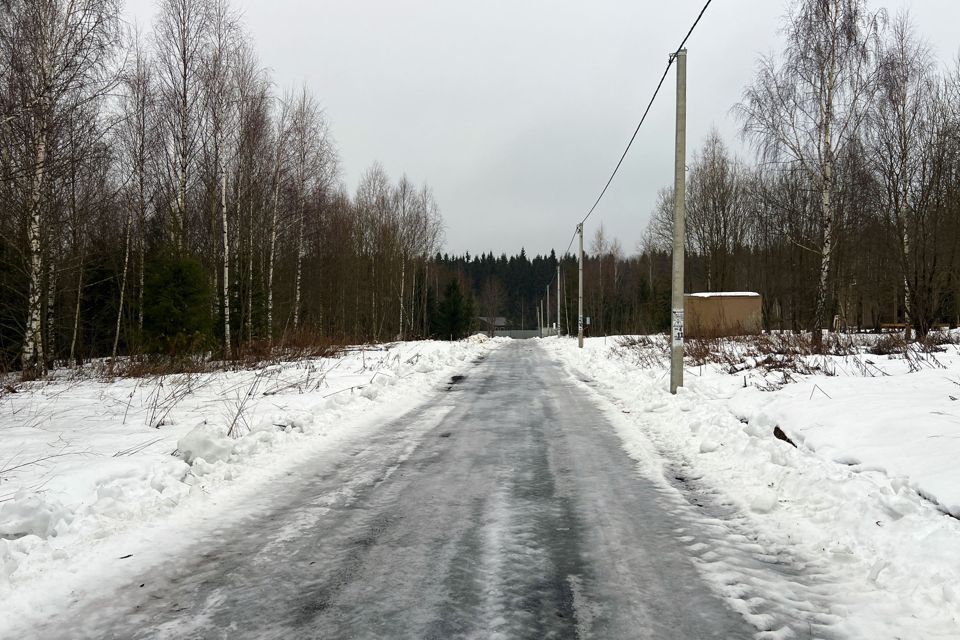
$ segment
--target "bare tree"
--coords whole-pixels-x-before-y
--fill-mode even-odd
[[[272,186],[273,191],[269,227],[269,244],[267,259],[267,315],[266,322],[268,339],[272,341],[273,337],[274,284],[277,244],[279,230],[280,200],[282,185],[287,172],[288,159],[289,155],[288,145],[291,134],[291,119],[292,97],[289,93],[283,100],[279,101],[279,107],[274,122],[274,143]]]
[[[296,245],[295,294],[293,309],[293,329],[299,329],[301,316],[303,264],[306,248],[306,213],[307,201],[311,194],[324,191],[336,174],[336,166],[327,124],[316,98],[304,86],[295,101],[291,115],[291,127],[289,137],[293,157],[291,186],[296,223]]]
[[[713,130],[693,160],[688,181],[687,208],[687,227],[694,250],[702,257],[706,274],[706,285],[708,290],[723,290],[730,286],[732,278],[732,264],[735,254],[744,244],[749,217],[744,209],[743,171],[739,162],[730,156],[718,132]]]
[[[787,43],[783,56],[763,58],[755,82],[745,90],[743,102],[736,106],[744,122],[744,132],[754,142],[765,161],[772,163],[797,162],[820,197],[819,218],[820,264],[812,330],[815,343],[819,346],[827,309],[837,216],[835,202],[837,197],[836,162],[840,148],[857,135],[875,89],[873,55],[882,25],[882,15],[868,12],[865,0],[801,0],[783,25]]]
[[[139,28],[134,28],[129,37],[129,46],[131,53],[129,67],[124,71],[120,100],[121,121],[117,135],[118,157],[121,167],[131,169],[130,182],[124,185],[124,205],[126,209],[124,228],[124,254],[119,289],[120,293],[111,358],[116,359],[127,290],[134,229],[138,229],[141,239],[139,243],[141,259],[140,272],[143,273],[143,236],[146,224],[150,175],[155,169],[156,156],[155,93],[152,62],[144,48]],[[142,298],[138,311],[142,317]],[[142,331],[142,320],[138,324]]]
[[[894,21],[879,59],[879,91],[872,104],[870,125],[867,137],[873,168],[881,186],[879,191],[884,217],[894,234],[900,274],[904,290],[905,323],[910,326],[914,321],[921,336],[927,332],[933,307],[931,286],[925,286],[934,275],[930,272],[936,250],[933,217],[937,215],[936,198],[944,149],[941,137],[944,132],[945,120],[943,86],[935,74],[935,63],[928,46],[917,38],[907,15],[902,13]]]
[[[400,266],[399,307],[399,326],[398,339],[405,340],[405,322],[409,314],[405,313],[407,267],[413,253],[421,217],[418,207],[418,202],[415,188],[405,174],[397,184],[394,194],[394,209],[398,218],[398,230],[397,247]]]
[[[237,270],[238,295],[242,324],[246,324],[248,341],[254,338],[254,319],[255,259],[258,241],[262,244],[263,232],[267,222],[262,218],[268,207],[269,190],[260,187],[269,183],[273,172],[272,158],[274,154],[271,126],[271,110],[273,106],[269,76],[261,64],[250,42],[243,38],[237,48],[232,77],[236,90],[237,131],[234,175],[234,208],[237,227],[237,257],[241,268]]]
[[[375,163],[363,175],[358,184],[355,203],[360,231],[358,248],[361,256],[367,262],[369,269],[370,325],[373,330],[372,336],[375,340],[379,334],[380,320],[378,313],[378,300],[381,296],[380,292],[383,273],[377,268],[383,252],[385,237],[382,231],[392,216],[393,199],[390,181],[382,165]]]
[[[238,137],[236,116],[239,98],[232,71],[240,44],[240,35],[237,19],[227,0],[209,0],[206,9],[209,27],[207,52],[202,61],[203,97],[203,116],[209,124],[208,153],[215,186],[212,192],[220,194],[217,199],[221,237],[221,305],[223,321],[224,355],[229,359],[231,352],[231,292],[230,285],[231,245],[228,200],[228,163],[236,152]]]
[[[202,65],[209,31],[209,14],[206,0],[158,0],[159,11],[154,28],[158,75],[159,98],[162,102],[161,121],[166,162],[165,173],[171,198],[169,233],[173,246],[180,251],[186,249],[187,241],[189,195],[202,127],[203,73]]]

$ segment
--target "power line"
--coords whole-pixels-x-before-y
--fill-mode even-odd
[[[658,95],[678,54],[684,47],[705,13],[712,0],[707,1],[675,52],[670,57],[665,69],[647,106],[624,151],[597,199],[586,215],[581,221],[581,225],[592,215],[612,183],[623,163],[650,111],[654,102]]]
[[[650,111],[663,85],[678,54],[684,47],[701,20],[713,0],[707,0],[700,12],[676,50],[670,56],[665,69],[644,111],[642,116],[615,167],[596,200],[575,230],[566,250],[563,255],[567,255],[577,236],[579,226],[585,223],[594,212],[608,190],[619,171]]]
[[[568,253],[574,242],[578,233],[579,225],[575,229],[567,248],[562,255],[566,255]]]

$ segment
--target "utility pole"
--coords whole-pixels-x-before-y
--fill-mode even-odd
[[[558,262],[557,271],[557,337],[560,338],[561,308],[561,274],[560,265]]]
[[[584,263],[583,240],[583,223],[580,223],[577,228],[579,236],[579,270],[578,293],[579,300],[578,305],[578,347],[582,350],[584,343],[584,326],[583,303],[583,271]]]
[[[546,324],[548,336],[551,328],[550,317],[550,285],[548,284],[546,288]]]
[[[676,394],[678,387],[683,386],[684,332],[684,264],[685,232],[685,186],[686,126],[686,70],[687,50],[682,48],[676,55],[677,81],[675,169],[675,190],[672,284],[671,378],[670,387],[671,394]]]
[[[543,304],[543,299],[541,299],[539,303],[539,309],[540,331],[540,337],[542,338],[544,335],[544,325],[545,319],[544,321]]]

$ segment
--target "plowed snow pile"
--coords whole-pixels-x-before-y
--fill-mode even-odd
[[[809,356],[799,371],[760,369],[755,361],[687,367],[684,387],[676,397],[668,394],[668,362],[622,340],[595,338],[579,350],[575,339],[542,340],[576,377],[609,402],[625,448],[638,462],[638,470],[673,488],[691,512],[707,513],[710,504],[729,505],[731,512],[708,520],[717,534],[707,544],[689,539],[703,573],[730,602],[758,627],[758,637],[960,638],[960,455],[960,353],[955,343],[929,356],[905,358],[901,355]],[[750,548],[750,555],[767,566],[785,563],[796,578],[768,580],[766,574],[731,559],[726,547]],[[782,610],[800,611],[803,624],[781,626],[768,617],[750,615],[779,601]],[[797,447],[773,434],[776,428]]]

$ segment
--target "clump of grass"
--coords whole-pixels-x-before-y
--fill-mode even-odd
[[[927,333],[920,342],[923,351],[927,353],[942,352],[946,351],[946,346],[955,346],[960,345],[960,332],[934,330]]]
[[[869,353],[879,356],[900,355],[906,354],[909,346],[903,334],[896,333],[886,334],[879,337],[869,349]]]
[[[670,348],[665,336],[625,336],[618,339],[616,345],[613,349],[623,358],[634,361],[637,366],[644,369],[661,367],[669,360]]]

